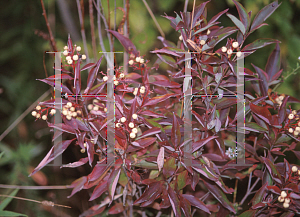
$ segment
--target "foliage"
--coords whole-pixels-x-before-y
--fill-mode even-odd
[[[207,216],[219,212],[223,216],[231,216],[236,213],[242,216],[268,216],[280,213],[282,216],[299,214],[300,204],[300,196],[298,187],[300,170],[281,156],[292,151],[299,159],[299,152],[295,150],[300,130],[299,112],[287,107],[287,103],[300,103],[296,98],[272,92],[272,87],[281,82],[280,57],[279,41],[267,38],[258,39],[248,44],[244,43],[250,34],[263,26],[266,18],[270,16],[279,5],[277,0],[263,8],[251,22],[250,15],[239,2],[233,1],[239,13],[239,19],[225,10],[207,20],[206,1],[194,9],[194,13],[179,13],[176,17],[164,16],[170,21],[172,28],[181,33],[181,40],[178,47],[164,38],[160,38],[164,47],[153,51],[158,57],[155,68],[159,68],[158,63],[163,62],[172,68],[167,71],[170,77],[159,74],[150,74],[149,61],[144,59],[130,40],[114,30],[107,30],[115,36],[130,54],[130,73],[125,73],[122,67],[115,67],[115,78],[108,76],[108,72],[99,72],[103,57],[96,62],[81,67],[83,56],[69,37],[67,49],[69,53],[60,77],[66,81],[62,86],[63,94],[72,95],[62,100],[62,108],[57,107],[53,99],[40,103],[33,115],[39,118],[47,119],[48,126],[68,135],[68,139],[53,147],[32,173],[33,175],[62,153],[72,144],[78,146],[82,153],[87,152],[87,156],[65,166],[74,168],[89,163],[93,172],[76,180],[71,184],[72,192],[69,198],[83,189],[94,188],[89,201],[97,200],[98,204],[85,211],[81,216],[93,216],[101,213],[108,209],[108,215],[121,213],[125,216],[134,216],[145,213],[145,206],[166,213],[173,212],[175,216],[192,216],[196,212],[202,216]],[[245,81],[251,85],[245,92],[246,118],[245,133],[246,163],[251,165],[234,165],[235,159],[225,150],[226,142],[236,130],[239,111],[235,112],[234,107],[238,102],[224,95],[236,92],[237,74],[236,67],[238,58],[245,52],[245,57],[268,45],[276,42],[276,47],[269,57],[264,70],[252,64],[254,71],[245,67]],[[185,70],[185,57],[183,52],[191,51],[192,63],[192,93],[207,97],[193,97],[193,137],[184,141],[183,131],[184,121],[182,103],[185,95],[182,90]],[[106,108],[107,84],[111,84],[114,79],[115,91],[115,153],[111,162],[106,162],[110,148],[105,145],[106,141],[108,112]],[[228,178],[249,182],[246,192],[235,186],[235,190],[228,186]],[[234,23],[234,27],[222,27],[217,19],[225,13]],[[62,116],[63,123],[53,124],[47,114]],[[51,76],[41,81],[53,86],[57,77]],[[236,196],[231,203],[231,194],[244,194],[240,203],[236,203]],[[86,83],[81,81],[81,72],[90,69]],[[250,208],[245,203],[254,192],[254,188],[258,189],[252,199]],[[192,153],[186,152],[185,147],[192,142]],[[189,158],[192,162],[191,166],[186,163]],[[217,44],[224,44],[222,48],[217,48]],[[92,98],[83,95],[94,94]],[[234,33],[237,38],[230,38]],[[210,95],[219,96],[213,99]]]

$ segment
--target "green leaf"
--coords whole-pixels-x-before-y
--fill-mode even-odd
[[[268,130],[260,126],[256,123],[252,122],[249,122],[245,123],[245,130],[247,130],[255,132],[267,132]]]
[[[252,204],[253,206],[261,202],[262,202],[263,197],[265,194],[266,188],[268,184],[269,183],[266,183],[257,191],[252,200]]]
[[[178,175],[177,179],[177,183],[178,189],[179,190],[183,189],[186,185],[188,177],[188,171],[186,170],[182,172]]]
[[[5,207],[11,202],[13,198],[9,197],[5,198],[1,203],[0,206],[0,210],[4,210]],[[20,189],[15,189],[10,195],[11,197],[12,195],[12,197],[16,195],[19,190]]]
[[[253,217],[255,215],[256,211],[257,210],[248,210],[244,212],[237,217]]]
[[[0,212],[0,216],[4,217],[11,216],[18,216],[16,217],[21,216],[26,216],[27,217],[27,215],[14,212],[10,211],[5,211],[1,210]]]
[[[174,174],[175,170],[176,170],[176,166],[175,159],[174,157],[169,157],[164,164],[163,171],[164,176],[168,178],[169,177]]]
[[[157,164],[145,161],[146,160],[140,160],[138,163],[134,164],[134,166],[143,168],[148,169],[158,169],[158,168]]]
[[[249,17],[247,12],[243,6],[238,2],[234,0],[233,0],[234,4],[235,4],[239,14],[240,19],[244,26],[246,31],[247,31],[250,25],[250,17]]]
[[[226,14],[239,29],[243,35],[245,35],[245,31],[246,31],[245,27],[241,21],[233,15],[232,15],[228,13]]]

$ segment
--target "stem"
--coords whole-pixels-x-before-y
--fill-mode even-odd
[[[85,53],[87,58],[87,63],[91,62],[89,60],[89,58],[87,44],[85,32],[84,28],[83,17],[81,6],[79,0],[76,0],[78,11],[80,24],[81,26],[81,32],[84,48]]]
[[[57,49],[55,41],[53,36],[52,31],[50,27],[50,25],[48,21],[46,12],[43,0],[40,0],[43,12],[43,14],[42,14],[44,17],[46,23],[50,38],[50,44],[52,48],[53,51],[57,51]]]
[[[233,204],[235,204],[236,200],[237,191],[238,179],[236,179],[235,186],[235,188],[233,200]]]
[[[69,185],[63,186],[26,186],[10,185],[0,184],[0,188],[13,189],[18,189],[35,190],[44,190],[53,189],[51,190],[56,189],[69,189],[70,187]]]
[[[142,0],[145,5],[145,6],[147,9],[157,28],[159,31],[162,37],[165,38],[165,35],[156,19],[154,15],[147,2],[145,1],[147,0]]]
[[[97,17],[98,31],[99,43],[101,47],[102,51],[103,53],[104,51],[104,55],[107,61],[108,56],[107,58],[107,56],[105,52],[106,52],[106,49],[105,48],[103,39],[101,31],[101,21],[100,14],[101,14],[98,9],[99,7],[100,9],[100,0],[97,0],[97,6],[94,1],[94,0],[93,1],[95,8],[96,6],[97,12]]]
[[[243,204],[247,198],[251,193],[251,192],[253,189],[257,184],[260,180],[260,178],[257,178],[257,179],[250,189],[248,192],[247,190],[247,192],[243,198],[240,203],[240,206],[243,205]]]
[[[89,11],[90,23],[91,31],[92,45],[94,57],[94,60],[96,63],[97,59],[96,43],[96,41],[94,31],[95,31],[94,24],[93,6],[92,0],[89,0]]]
[[[184,11],[185,14],[187,12],[187,8],[189,0],[185,0]]]
[[[285,77],[283,78],[283,82],[284,81],[289,77],[292,75],[296,74],[296,72],[299,68],[300,70],[300,65],[296,68],[290,73]],[[273,89],[272,91],[274,92],[279,86],[281,83],[278,83]]]

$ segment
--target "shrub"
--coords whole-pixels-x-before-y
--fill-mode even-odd
[[[209,216],[214,214],[218,216],[273,216],[277,214],[288,216],[299,214],[300,204],[299,184],[300,170],[285,158],[285,153],[293,152],[300,159],[300,152],[295,150],[300,130],[299,112],[287,107],[287,103],[299,103],[298,99],[273,91],[274,86],[281,82],[280,57],[279,41],[272,39],[258,39],[246,45],[245,41],[250,34],[265,25],[264,21],[270,16],[279,5],[277,1],[268,5],[259,12],[251,23],[250,16],[241,4],[234,1],[239,14],[239,18],[227,13],[228,9],[207,20],[206,1],[195,8],[192,13],[181,13],[175,17],[165,16],[175,30],[180,32],[178,46],[159,36],[164,47],[153,51],[159,58],[152,68],[128,38],[115,31],[107,30],[118,39],[130,56],[129,63],[130,74],[121,67],[114,67],[115,105],[115,142],[114,153],[110,153],[111,147],[107,146],[108,111],[106,107],[107,85],[113,79],[107,73],[99,72],[103,56],[95,63],[89,63],[80,68],[85,57],[69,38],[65,53],[66,59],[60,77],[67,81],[62,87],[62,93],[68,95],[67,99],[62,99],[63,106],[60,110],[53,99],[40,103],[33,115],[48,121],[48,114],[61,116],[63,123],[54,124],[49,121],[49,126],[69,135],[70,140],[64,140],[50,151],[32,174],[38,171],[59,155],[72,143],[78,146],[82,153],[87,152],[87,156],[65,166],[74,168],[89,162],[93,172],[74,181],[71,185],[73,189],[70,197],[82,189],[92,190],[90,201],[97,200],[98,204],[86,211],[80,216],[93,216],[101,213],[108,208],[108,214],[123,213],[123,216],[136,216],[154,213],[158,216],[166,214],[190,216]],[[242,94],[245,100],[245,109],[236,106],[241,103],[237,90],[239,71],[236,66],[239,58],[250,55],[259,49],[275,42],[276,47],[269,57],[264,70],[252,64],[254,71],[244,68],[245,92]],[[223,27],[219,25],[218,18],[225,13],[234,23],[234,27]],[[239,129],[244,130],[245,138],[244,146],[234,141]],[[161,62],[166,63],[171,69],[161,74],[155,72]],[[88,78],[84,87],[81,81],[81,71],[89,69]],[[236,163],[236,152],[241,152],[246,164]],[[57,77],[51,76],[41,81],[53,86]],[[190,118],[183,115],[192,106],[191,127],[187,122]],[[237,120],[245,115],[244,124],[240,129]],[[191,72],[191,80],[185,75],[188,67]],[[187,52],[191,54],[191,59],[186,59]],[[112,157],[113,161],[107,161],[108,157]],[[230,38],[233,34],[237,34],[235,38]],[[185,64],[191,60],[192,65]],[[187,132],[185,126],[192,130]],[[192,136],[186,138],[186,133]]]

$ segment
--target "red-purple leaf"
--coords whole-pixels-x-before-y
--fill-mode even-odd
[[[48,123],[48,127],[54,128],[59,130],[65,132],[73,134],[76,134],[75,128],[74,130],[71,126],[61,123],[55,124],[53,124],[49,122]]]
[[[116,204],[109,209],[108,214],[111,214],[109,215],[114,214],[118,214],[124,211],[124,208],[122,203],[118,203]]]
[[[51,76],[50,75],[47,79],[46,77],[46,80],[52,80],[50,81],[54,80],[58,80],[63,79],[72,80],[73,78],[67,74],[56,74]]]
[[[265,194],[267,185],[269,184],[267,183],[266,183],[257,191],[252,200],[252,206],[256,205],[257,204],[262,201],[263,198]]]
[[[177,53],[174,51],[172,51],[174,50],[168,47],[166,47],[164,48],[152,51],[150,52],[153,53],[159,53],[168,54],[174,56],[180,57],[181,55]]]
[[[53,87],[55,87],[55,81],[51,80],[43,79],[36,79],[43,82]],[[65,85],[61,84],[61,87],[58,88],[61,88],[62,92],[72,95],[73,94]]]
[[[275,48],[270,55],[267,62],[265,70],[269,77],[270,78],[272,78],[280,69],[280,48],[279,43],[276,43],[276,47]]]
[[[169,157],[164,164],[163,171],[164,176],[167,178],[173,175],[176,169],[176,167],[175,158],[173,157]]]
[[[175,191],[172,189],[170,185],[168,187],[168,196],[173,210],[175,215],[175,217],[179,217],[181,216],[180,207],[180,202]]]
[[[92,142],[88,140],[87,143],[87,152],[90,166],[92,166],[92,163],[94,159],[95,150],[94,149],[94,143],[92,143]]]
[[[97,163],[90,174],[88,176],[88,181],[91,182],[95,181],[96,180],[102,176],[107,169],[107,166],[103,163]]]
[[[107,191],[107,181],[103,181],[99,183],[95,188],[89,200],[90,201],[91,201],[99,197],[106,191]]]
[[[258,73],[260,81],[259,82],[260,89],[261,91],[261,95],[263,96],[267,96],[268,94],[268,88],[269,76],[261,69],[257,67],[253,64],[252,65],[257,73]]]
[[[167,94],[165,95],[159,96],[151,98],[148,102],[143,105],[142,107],[148,106],[155,105],[159,103],[164,101],[173,96],[175,96],[175,94]]]
[[[210,137],[203,139],[196,141],[198,142],[193,142],[192,147],[192,152],[195,152],[196,151],[206,144],[210,141],[216,138],[218,138],[218,136],[210,136]]]
[[[87,177],[86,176],[82,176],[84,177],[79,178],[73,182],[71,182],[73,183],[69,186],[74,189],[72,190],[71,195],[68,196],[68,198],[69,198],[79,191],[83,189],[84,186],[87,181]]]
[[[174,112],[173,114],[172,131],[171,136],[171,140],[175,148],[176,147],[180,144],[181,139],[180,126],[176,116]]]
[[[140,203],[142,203],[148,200],[155,194],[160,190],[161,190],[161,186],[160,182],[152,182],[154,183],[150,183],[149,186],[139,198],[133,203],[134,205]]]
[[[180,88],[181,86],[182,85],[173,81],[165,81],[161,80],[159,81],[155,81],[151,83],[149,84],[151,84],[163,87],[174,88]]]
[[[81,71],[88,69],[95,66],[97,64],[93,63],[89,63],[87,64],[81,68]]]
[[[121,170],[120,168],[118,169],[114,169],[110,175],[110,176],[107,183],[108,187],[109,194],[111,198],[111,200],[110,204],[112,203],[114,196],[116,188],[119,178]]]
[[[238,19],[233,15],[228,13],[226,15],[230,18],[233,23],[237,26],[243,35],[245,35],[246,30],[244,24]]]
[[[115,31],[111,30],[106,30],[115,36],[120,42],[128,53],[133,53],[136,57],[138,54],[138,53],[135,46],[131,41],[131,40],[119,33]]]
[[[177,178],[177,184],[178,190],[180,190],[184,188],[187,184],[188,178],[188,171],[186,170],[180,173],[179,174]]]
[[[58,156],[62,154],[71,143],[74,139],[70,140],[64,140],[61,142],[53,146],[45,157],[40,163],[32,172],[29,176],[31,176],[33,175],[40,170],[46,165],[53,160]]]
[[[281,176],[276,167],[268,158],[264,158],[263,156],[263,159],[271,175],[275,181],[281,184]]]
[[[80,65],[80,59],[79,59],[76,64],[74,76],[74,84],[75,92],[76,94],[80,94],[81,88],[81,80]]]
[[[253,42],[245,46],[242,50],[243,51],[249,51],[256,50],[260,48],[262,48],[270,44],[275,43],[279,43],[279,41],[274,39],[258,39]]]
[[[157,127],[154,127],[144,132],[143,133],[138,139],[139,139],[153,135],[157,134],[161,132],[161,129]]]
[[[201,210],[202,210],[207,213],[210,214],[211,214],[209,210],[205,204],[200,200],[194,196],[192,195],[186,194],[182,194],[182,198],[183,197],[189,201],[191,205],[196,207]]]
[[[149,110],[146,110],[142,111],[138,114],[149,116],[156,118],[157,118],[164,117],[162,118],[166,117],[162,114],[159,114]]]
[[[239,14],[240,19],[244,26],[246,31],[248,31],[248,29],[250,25],[250,16],[249,18],[248,14],[245,9],[240,3],[235,0],[233,0],[234,4],[235,4]]]
[[[208,2],[211,2],[209,1],[207,1],[202,3],[197,7],[195,8],[193,22],[192,26],[194,27],[197,21],[203,13],[206,5]]]
[[[250,107],[251,111],[257,115],[259,117],[266,122],[266,123],[271,124],[270,121],[271,123],[272,116],[269,110],[265,107],[258,106],[252,103],[250,103]]]
[[[279,4],[278,5],[278,1],[276,1],[266,6],[261,10],[258,12],[253,21],[251,27],[251,32],[259,28],[268,17],[278,8],[281,3]]]
[[[180,205],[183,212],[185,216],[186,217],[191,217],[191,206],[190,202],[185,198],[181,196],[183,195],[179,195],[180,197]]]
[[[75,168],[80,166],[83,165],[88,162],[88,157],[84,158],[81,158],[79,161],[71,163],[64,165],[63,165],[59,168],[67,167],[71,168]]]
[[[87,94],[91,88],[96,79],[98,71],[100,67],[101,62],[103,58],[103,56],[101,56],[99,60],[98,60],[96,64],[90,71],[88,75],[87,83],[87,87],[84,92],[84,94]]]
[[[213,196],[226,208],[230,211],[236,214],[236,212],[233,206],[229,200],[227,198],[225,194],[221,191],[219,187],[214,185],[207,182],[204,182],[204,184]]]

